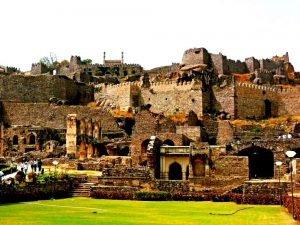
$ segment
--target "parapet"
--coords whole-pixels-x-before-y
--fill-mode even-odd
[[[241,87],[244,87],[254,89],[266,91],[276,92],[279,93],[288,92],[292,92],[293,89],[291,88],[279,87],[273,86],[273,87],[271,86],[261,85],[246,83],[241,82],[237,82],[237,85]]]

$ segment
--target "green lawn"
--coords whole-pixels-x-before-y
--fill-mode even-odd
[[[17,224],[44,225],[49,224],[62,225],[87,224],[103,224],[107,225],[112,224],[168,224],[172,225],[195,224],[199,225],[203,224],[208,225],[212,224],[219,225],[237,225],[241,224],[250,225],[282,225],[299,224],[291,219],[291,215],[286,212],[285,208],[277,206],[239,205],[232,203],[194,202],[178,202],[174,201],[162,202],[129,201],[113,200],[101,200],[86,198],[70,198],[66,199],[39,201],[24,203],[0,205],[0,224]],[[233,215],[215,215],[209,214],[228,214],[244,208],[248,208],[237,212]]]

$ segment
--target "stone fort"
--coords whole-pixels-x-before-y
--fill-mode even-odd
[[[105,52],[102,64],[84,65],[79,56],[72,56],[69,64],[57,68],[55,72],[48,71],[40,64],[33,64],[31,75],[22,75],[6,74],[0,76],[1,124],[1,154],[7,157],[16,157],[25,154],[40,154],[46,162],[48,158],[56,157],[60,162],[76,168],[100,170],[102,175],[94,187],[100,189],[104,187],[113,189],[122,186],[129,186],[140,189],[145,188],[174,191],[175,190],[225,193],[241,186],[249,188],[249,183],[254,179],[263,179],[271,191],[275,184],[267,181],[279,177],[288,176],[289,172],[285,151],[293,149],[300,156],[300,144],[299,140],[300,126],[299,81],[299,73],[295,72],[287,53],[282,56],[275,56],[270,59],[247,58],[243,61],[234,61],[221,54],[211,54],[204,48],[193,48],[184,52],[182,62],[156,70],[146,71],[140,65],[124,63],[123,52],[120,60],[106,60]],[[280,172],[274,163],[279,160],[284,162]],[[298,163],[294,165],[296,172]]]

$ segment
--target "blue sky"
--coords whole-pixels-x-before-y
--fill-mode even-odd
[[[184,50],[195,47],[205,47],[209,52],[216,53],[220,52],[229,58],[243,60],[247,57],[253,56],[257,58],[269,58],[275,55],[281,55],[288,51],[290,56],[290,60],[298,72],[300,68],[300,12],[300,1],[294,0],[188,0],[181,1],[145,0],[86,0],[82,1],[76,0],[10,0],[1,2],[0,24],[1,29],[0,42],[0,65],[14,66],[29,71],[32,62],[36,62],[51,52],[56,54],[59,60],[70,59],[70,55],[79,55],[83,58],[91,58],[94,63],[102,63],[103,50],[107,52],[107,59],[115,59],[120,58],[121,51],[124,51],[125,63],[140,63],[144,68],[148,69],[181,61]]]

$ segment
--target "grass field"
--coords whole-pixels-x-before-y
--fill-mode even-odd
[[[283,225],[300,224],[291,219],[291,215],[287,213],[285,208],[277,206],[239,205],[232,203],[194,202],[175,202],[177,201],[161,202],[127,201],[115,200],[101,200],[86,198],[68,198],[70,199],[51,200],[12,204],[0,205],[0,224],[7,224],[11,225],[16,224],[44,225],[49,224],[62,225],[73,224],[103,224],[107,225],[112,224],[163,224],[180,225],[187,224],[208,225],[212,224],[219,225],[279,225]],[[216,214],[230,214],[240,209],[241,210],[232,215],[213,215]]]

